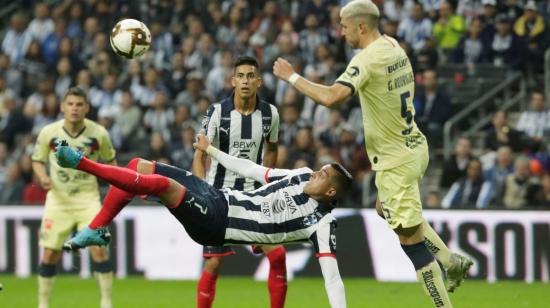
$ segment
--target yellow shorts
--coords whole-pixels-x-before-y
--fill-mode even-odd
[[[46,206],[41,224],[39,240],[39,245],[45,248],[56,250],[60,250],[64,242],[75,229],[80,230],[88,225],[99,211],[100,207],[100,203],[90,203],[89,206],[75,209],[74,208],[58,207],[51,207]]]
[[[421,224],[423,222],[420,189],[421,180],[427,167],[429,160],[429,155],[426,147],[425,151],[422,149],[417,159],[394,168],[381,171],[377,171],[375,181],[376,186],[378,190],[378,194],[385,218],[392,229],[400,227],[407,228]]]

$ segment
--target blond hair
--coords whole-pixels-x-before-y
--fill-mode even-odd
[[[374,29],[378,27],[378,21],[380,16],[380,12],[378,8],[372,1],[368,0],[355,0],[348,3],[343,7],[341,8],[340,15],[341,18],[359,18],[366,22],[370,27]]]

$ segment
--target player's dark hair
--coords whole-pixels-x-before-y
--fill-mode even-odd
[[[238,66],[245,65],[250,65],[255,67],[258,72],[259,72],[259,64],[256,58],[248,56],[241,56],[237,58],[234,64],[234,68],[235,70]]]
[[[337,176],[333,178],[333,184],[335,185],[336,193],[335,197],[335,201],[341,200],[347,193],[352,186],[353,180],[351,173],[343,166],[340,163],[334,162],[329,165],[337,171]]]
[[[87,96],[86,92],[81,88],[76,86],[68,89],[64,96],[63,100],[65,100],[69,95],[76,96],[84,98],[84,100],[87,104],[88,103]]]

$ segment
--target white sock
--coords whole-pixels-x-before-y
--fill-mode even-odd
[[[444,243],[439,236],[433,229],[428,222],[424,219],[422,226],[423,228],[423,232],[425,239],[425,244],[428,249],[432,254],[436,256],[438,260],[442,263],[445,269],[448,269],[450,266],[450,262],[452,253],[449,249]]]
[[[100,289],[101,297],[100,308],[112,308],[112,294],[113,276],[113,272],[102,273],[96,272],[94,274],[97,278]]]
[[[421,284],[425,292],[430,298],[435,307],[452,307],[443,279],[441,270],[438,263],[434,259],[432,262],[416,271],[418,280]]]
[[[48,303],[50,296],[52,292],[55,279],[55,275],[54,277],[44,277],[39,275],[38,278],[38,307],[41,308],[47,308],[49,307]]]

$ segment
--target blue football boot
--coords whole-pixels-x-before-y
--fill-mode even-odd
[[[75,251],[82,248],[95,245],[100,246],[104,246],[108,245],[111,239],[111,235],[108,228],[104,227],[95,229],[93,229],[86,227],[80,231],[72,238],[67,241],[63,244],[63,250],[71,251]]]
[[[63,167],[76,169],[76,168],[82,159],[83,153],[80,151],[74,149],[69,146],[66,141],[62,140],[61,142],[57,142],[56,146],[55,155],[58,161],[58,164]]]

